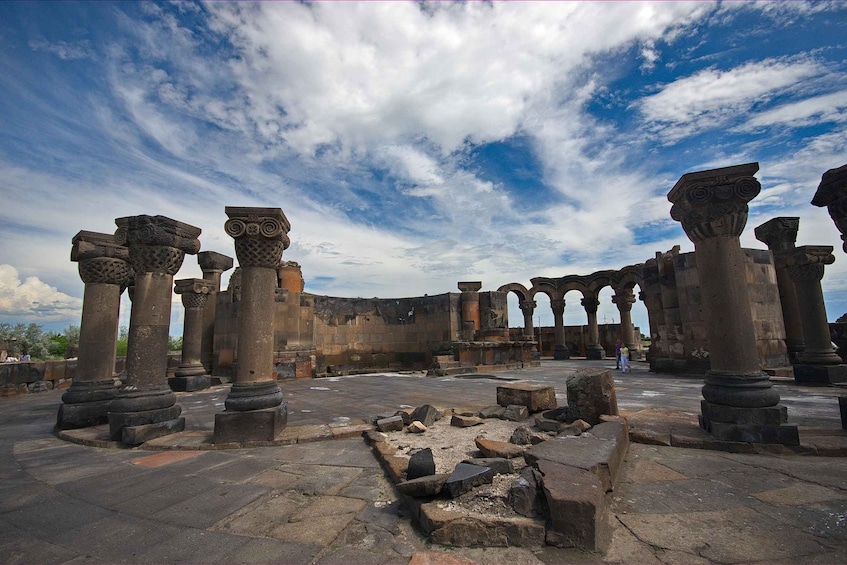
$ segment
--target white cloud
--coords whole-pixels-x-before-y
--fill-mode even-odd
[[[825,68],[810,58],[796,59],[769,59],[749,63],[724,71],[714,68],[706,69],[663,86],[658,93],[643,98],[637,105],[644,120],[645,128],[663,143],[672,143],[702,131],[721,127],[747,112],[757,104],[766,102],[778,94],[783,94],[802,85],[803,81],[824,74]]]
[[[828,122],[847,122],[847,90],[837,92],[817,96],[794,102],[784,104],[772,109],[756,114],[744,124],[735,130],[739,131],[748,131],[776,125],[786,127],[803,127]]]
[[[63,293],[34,276],[27,277],[22,283],[18,271],[13,266],[6,264],[0,264],[0,318],[10,321],[41,322],[76,318],[78,324],[78,319],[81,312],[82,300]]]

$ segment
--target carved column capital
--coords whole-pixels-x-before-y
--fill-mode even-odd
[[[71,261],[77,262],[80,276],[84,283],[99,283],[125,286],[132,274],[128,261],[129,253],[127,248],[117,243],[113,234],[109,234],[86,231],[81,231],[72,239]]]
[[[185,254],[198,254],[200,247],[199,236],[202,230],[196,227],[162,216],[139,215],[115,219],[118,228],[115,233],[116,242],[129,247],[129,260],[136,273],[161,273],[173,275],[180,269]]]
[[[555,315],[563,315],[566,304],[565,299],[554,299],[550,301],[551,309]]]
[[[468,281],[464,282],[458,282],[458,287],[461,292],[477,292],[481,289],[482,285],[482,281]]]
[[[182,279],[175,281],[174,293],[181,295],[182,303],[186,309],[197,308],[203,308],[207,301],[208,296],[215,291],[215,286],[214,282],[209,280],[192,278],[193,279]]]
[[[198,264],[203,272],[215,272],[222,273],[232,268],[234,263],[233,258],[217,252],[209,251],[204,251],[199,253],[198,254]]]
[[[227,234],[234,238],[236,254],[241,267],[262,267],[275,269],[279,265],[283,251],[289,247],[290,240],[287,234],[290,230],[290,223],[280,208],[242,207],[232,207],[226,206],[225,211],[229,218],[225,223],[224,228]]]
[[[622,291],[618,291],[612,298],[612,302],[617,305],[618,309],[622,312],[627,311],[625,312],[631,311],[632,305],[637,301],[633,291],[629,289]]]
[[[537,306],[537,302],[533,300],[525,300],[520,302],[519,306],[523,313],[528,313],[532,314]]]
[[[786,265],[793,280],[797,282],[821,280],[824,274],[825,265],[834,263],[835,259],[832,246],[803,246],[795,248],[790,254],[781,254],[781,259],[784,259]]]
[[[600,302],[596,296],[587,296],[581,299],[581,304],[585,309],[586,312],[590,314],[596,314]]]
[[[776,217],[762,224],[755,228],[754,232],[756,239],[766,244],[771,251],[775,252],[787,250],[794,248],[799,227],[799,217]]]
[[[748,202],[761,192],[761,185],[753,175],[758,169],[758,162],[742,165],[686,174],[682,176],[667,196],[672,205],[671,214],[673,219],[680,222],[687,236],[695,243],[700,241],[722,236],[740,236],[746,224],[748,212]]]
[[[826,207],[837,228],[842,234],[841,238],[844,242],[843,249],[847,253],[847,216],[847,164],[838,168],[830,169],[823,174],[818,188],[811,202],[814,206]]]

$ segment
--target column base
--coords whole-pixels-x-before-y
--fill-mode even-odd
[[[215,415],[214,444],[229,443],[238,443],[254,441],[267,442],[273,441],[286,427],[288,414],[287,403],[283,403],[279,406],[274,408],[243,412],[223,412]]]
[[[701,404],[700,426],[719,440],[749,443],[765,443],[795,446],[800,446],[798,428],[794,425],[786,425],[787,419],[787,408],[781,405],[759,408],[749,408],[718,405],[702,399]]]
[[[108,417],[110,438],[131,445],[137,445],[145,441],[184,429],[184,419],[179,418],[182,408],[176,402],[175,394],[167,387],[148,389],[136,389],[131,387],[120,390],[111,404]],[[149,427],[142,429],[127,429]]]
[[[593,345],[588,345],[586,348],[586,358],[592,360],[599,360],[605,358],[605,350],[600,346],[595,344]]]
[[[555,360],[565,360],[570,359],[570,354],[569,350],[566,345],[560,344],[556,344],[554,348],[554,352],[553,356]]]
[[[204,374],[203,375],[189,376],[180,376],[170,377],[168,380],[168,384],[172,391],[177,392],[189,392],[207,389],[211,387],[211,376]]]
[[[834,350],[813,350],[807,349],[798,355],[798,364],[817,365],[837,365],[843,362],[841,358]]]
[[[794,365],[794,375],[795,383],[800,385],[823,386],[827,386],[836,383],[840,383],[847,382],[847,365],[812,365],[799,363]]]
[[[170,420],[137,426],[131,426],[122,428],[121,442],[127,445],[139,445],[145,442],[156,438],[165,436],[184,431],[185,427],[185,417],[180,417]]]
[[[115,385],[114,379],[106,381],[74,381],[69,389],[62,396],[62,404],[59,408],[57,419],[57,428],[64,429],[83,428],[107,423],[107,417],[112,399],[117,395],[119,389]]]

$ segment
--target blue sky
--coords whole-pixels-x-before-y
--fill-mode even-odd
[[[202,249],[234,255],[232,240],[223,233],[224,206],[281,206],[292,223],[291,246],[283,258],[301,263],[307,291],[338,296],[392,297],[455,292],[457,280],[482,280],[484,291],[535,277],[580,274],[642,262],[679,243],[686,252],[694,248],[669,214],[668,191],[685,172],[758,161],[763,191],[753,202],[742,244],[763,249],[752,228],[776,215],[801,216],[798,244],[835,245],[837,258],[823,280],[830,320],[847,312],[847,281],[839,235],[825,211],[809,204],[824,171],[847,163],[847,4],[792,2],[517,2],[217,3],[0,2],[0,195],[0,321],[40,323],[52,330],[79,322],[83,286],[69,255],[71,237],[80,230],[112,232],[116,216],[159,213],[203,228]],[[586,323],[576,294],[568,294],[566,324]],[[600,321],[619,320],[608,289],[601,294]],[[188,256],[177,278],[201,277],[195,258]],[[548,301],[540,297],[536,321],[552,324]],[[647,333],[646,311],[640,302],[633,309],[634,321]],[[181,334],[181,306],[175,303],[172,333]],[[509,314],[513,326],[522,321],[516,308]]]

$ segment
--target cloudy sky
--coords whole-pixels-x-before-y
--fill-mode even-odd
[[[69,256],[71,237],[80,230],[113,232],[115,217],[158,213],[202,228],[202,249],[234,255],[232,240],[223,233],[224,206],[281,206],[292,223],[291,246],[283,258],[300,262],[309,292],[339,296],[392,297],[455,292],[457,280],[482,280],[484,291],[539,276],[584,274],[643,261],[680,243],[684,252],[694,248],[669,213],[668,191],[685,172],[758,161],[763,192],[753,202],[743,245],[761,248],[752,228],[777,215],[801,216],[798,244],[835,245],[837,260],[823,280],[830,320],[847,312],[847,260],[828,213],[809,204],[824,170],[847,164],[847,4],[840,2],[646,2],[448,2],[76,3],[0,2],[0,122],[0,322],[37,322],[52,330],[79,323],[83,285]],[[566,324],[586,323],[576,294],[567,294]],[[608,289],[601,294],[600,321],[619,320]],[[188,257],[176,278],[201,277],[195,258]],[[633,309],[634,320],[647,333],[646,311],[640,302]],[[552,324],[548,301],[539,298],[540,323]],[[181,334],[181,307],[175,307],[175,334]],[[522,323],[519,311],[511,310],[512,326]]]

